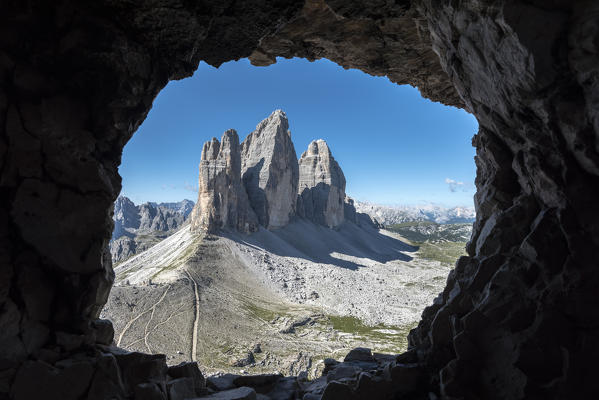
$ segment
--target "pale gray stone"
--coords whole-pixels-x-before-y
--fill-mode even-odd
[[[299,175],[297,157],[289,129],[289,124],[285,113],[281,110],[275,110],[268,118],[259,123],[255,130],[247,136],[241,145],[242,149],[242,178],[249,197],[250,203],[258,218],[260,224],[269,229],[281,228],[287,225],[296,210],[296,201]]]
[[[338,226],[344,221],[345,207],[344,203],[345,197],[345,187],[346,183],[344,175],[339,165],[332,155],[327,143],[320,139],[311,142],[299,161],[299,195],[302,209],[300,215],[316,223],[333,228]]]
[[[245,189],[241,183],[241,160],[239,139],[235,130],[228,130],[223,134],[221,143],[216,138],[204,143],[199,171],[198,200],[191,214],[191,229],[212,232],[222,228],[230,228],[245,232],[251,232],[257,230],[257,218],[250,206]]]

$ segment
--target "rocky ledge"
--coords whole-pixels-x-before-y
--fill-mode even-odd
[[[162,354],[148,354],[127,351],[114,346],[114,333],[111,322],[98,319],[92,328],[96,344],[81,344],[82,337],[65,333],[57,336],[63,351],[44,350],[38,359],[24,362],[16,375],[9,397],[16,400],[38,398],[41,393],[47,394],[49,399],[73,400],[82,398],[96,400],[129,398],[159,400],[213,399],[228,400],[274,400],[289,399],[324,400],[341,399],[345,400],[369,398],[390,399],[396,395],[413,390],[420,380],[422,369],[412,358],[409,352],[399,356],[371,353],[370,349],[357,348],[349,352],[342,362],[326,358],[322,377],[309,381],[305,372],[296,377],[285,377],[279,374],[246,375],[222,374],[205,378],[194,361],[167,367],[166,356]]]

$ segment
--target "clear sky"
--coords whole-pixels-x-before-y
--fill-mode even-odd
[[[425,203],[434,203],[447,206],[471,206],[473,202],[475,169],[471,139],[478,129],[476,119],[465,111],[424,100],[415,88],[393,84],[386,77],[373,77],[357,70],[346,70],[327,60],[312,62],[300,59],[281,60],[269,67],[254,67],[246,59],[224,64],[217,69],[202,63],[193,77],[169,83],[155,100],[148,117],[124,149],[120,172],[123,179],[123,194],[138,204],[147,201],[179,201],[186,198],[196,201],[199,160],[203,143],[213,137],[219,138],[226,129],[235,128],[242,140],[275,109],[283,109],[288,116],[292,137],[298,158],[312,140],[321,138],[327,141],[347,180],[346,192],[356,199],[385,204],[415,205]]]

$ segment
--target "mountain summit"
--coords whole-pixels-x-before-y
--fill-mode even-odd
[[[198,200],[192,212],[191,223],[192,229],[210,231],[227,227],[247,232],[256,231],[258,221],[255,212],[251,209],[246,191],[241,182],[241,157],[239,139],[236,131],[231,129],[224,132],[220,143],[216,138],[204,143],[199,170]]]
[[[288,224],[291,217],[295,214],[298,183],[298,162],[297,157],[289,129],[289,125],[286,114],[281,110],[275,110],[269,117],[259,123],[255,130],[247,136],[241,145],[242,159],[242,179],[252,207],[258,217],[260,224],[269,229],[274,229],[282,227]]]
[[[299,161],[300,170],[298,204],[299,215],[315,222],[332,228],[341,224],[344,219],[344,205],[346,180],[341,168],[333,156],[326,142],[321,139],[310,142],[307,150],[303,153]]]
[[[270,230],[286,227],[294,217],[300,217],[333,229],[349,219],[356,223],[353,201],[345,195],[345,177],[326,142],[321,139],[312,141],[298,162],[286,114],[281,110],[275,110],[270,116],[259,123],[240,145],[236,132],[231,130],[225,132],[221,142],[214,138],[204,144],[199,169],[199,189],[198,200],[192,214],[192,229],[213,232],[224,227],[248,233],[258,230],[258,224]]]

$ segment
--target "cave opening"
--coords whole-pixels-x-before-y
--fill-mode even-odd
[[[367,347],[376,353],[399,354],[407,349],[407,333],[416,326],[423,309],[442,291],[449,272],[465,250],[475,216],[472,200],[474,189],[474,150],[470,143],[478,127],[474,117],[462,110],[423,99],[414,87],[396,85],[384,77],[374,77],[357,70],[346,70],[327,60],[280,59],[270,67],[254,67],[247,59],[226,63],[216,69],[202,63],[192,78],[169,83],[154,101],[152,110],[124,149],[119,173],[123,178],[123,190],[114,207],[115,226],[109,247],[117,279],[101,316],[114,322],[116,345],[127,350],[166,354],[170,363],[198,360],[203,373],[282,373],[295,376],[303,372],[316,379],[323,370],[326,357],[341,360],[354,347]],[[252,192],[245,165],[252,157],[267,161],[275,183],[294,169],[288,164],[298,163],[292,208],[286,211],[290,219],[280,226],[258,219],[259,228],[250,232],[220,215],[215,231],[206,225],[189,233],[193,205],[198,198],[198,163],[205,210],[220,206],[220,214],[240,213],[237,200],[225,206],[216,203],[230,200],[233,181],[238,179],[244,197]],[[202,144],[234,127],[238,144],[224,150],[225,138],[216,144],[228,155],[240,146],[241,171],[226,177],[225,186],[218,187],[218,167],[240,162],[230,157],[211,161],[210,176],[204,176],[199,156],[210,151]],[[305,147],[325,145],[327,154],[303,155]],[[252,150],[243,149],[251,134],[265,142]],[[275,193],[270,201],[276,210],[287,201]],[[283,133],[290,132],[289,149],[285,149]],[[249,197],[252,213],[260,213]],[[327,198],[321,207],[323,187]]]
[[[67,0],[51,4],[34,0],[0,2],[0,240],[1,398],[181,399],[204,395],[210,390],[249,397],[281,398],[281,393],[312,399],[410,398],[453,399],[591,398],[598,392],[595,368],[599,341],[596,289],[599,281],[596,256],[599,246],[599,207],[594,189],[599,183],[596,139],[598,131],[598,6],[595,1],[442,1],[418,0],[397,2],[320,0],[263,2],[116,1],[83,2]],[[169,82],[190,76],[202,60],[214,66],[248,56],[254,65],[271,65],[278,56],[333,60],[340,65],[418,87],[424,97],[470,111],[480,125],[473,142],[476,147],[476,220],[466,252],[449,275],[443,293],[425,309],[417,328],[410,332],[408,351],[369,370],[359,366],[365,351],[355,351],[350,362],[330,363],[326,374],[308,386],[304,377],[290,378],[252,376],[209,388],[194,362],[170,367],[163,355],[124,351],[113,346],[114,332],[111,322],[98,318],[115,279],[107,247],[113,225],[110,212],[122,186],[118,171],[122,149],[146,117],[156,96]]]

